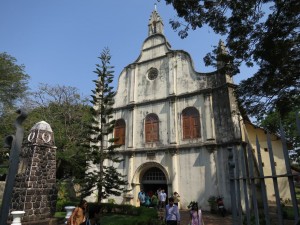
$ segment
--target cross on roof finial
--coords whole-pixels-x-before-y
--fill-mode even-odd
[[[163,23],[157,11],[157,6],[155,2],[155,8],[152,12],[148,25],[148,36],[158,33],[163,34]]]
[[[157,4],[155,2],[154,6],[154,10],[157,11]]]

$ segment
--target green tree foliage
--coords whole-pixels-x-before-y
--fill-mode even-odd
[[[29,75],[26,74],[24,70],[25,69],[24,65],[17,65],[17,60],[13,57],[4,52],[5,53],[0,53],[0,116],[1,116],[8,111],[15,109],[17,102],[25,98],[26,94],[28,90],[28,86]]]
[[[236,0],[225,1],[221,0],[206,0],[202,1],[194,0],[187,1],[175,0],[165,0],[167,4],[172,4],[178,14],[178,18],[170,21],[173,29],[178,30],[178,34],[183,38],[187,37],[188,33],[190,29],[194,30],[201,27],[206,24],[210,26],[216,34],[226,35],[228,54],[224,59],[225,63],[230,64],[232,76],[239,73],[239,68],[242,62],[251,67],[254,63],[259,66],[259,70],[251,77],[241,83],[238,88],[237,93],[243,106],[250,116],[254,116],[260,119],[265,112],[271,112],[275,110],[280,113],[281,117],[285,117],[294,107],[300,103],[299,94],[300,48],[300,36],[299,32],[300,16],[300,1],[296,0],[248,0],[250,1]],[[204,58],[206,65],[214,65],[217,55],[216,49]]]
[[[0,165],[4,166],[8,166],[8,149],[4,148],[4,140],[6,136],[11,135],[15,133],[15,129],[13,125],[17,116],[15,112],[17,108],[26,97],[28,89],[28,85],[29,75],[26,74],[24,65],[18,65],[16,59],[5,52],[0,54]],[[0,168],[0,174],[6,173],[7,168]]]
[[[118,172],[115,166],[122,161],[118,156],[115,148],[120,146],[114,144],[114,139],[110,137],[113,131],[115,124],[115,120],[112,119],[115,92],[113,90],[112,84],[114,76],[113,66],[110,66],[111,55],[110,54],[109,49],[105,48],[98,58],[100,59],[101,63],[96,65],[96,70],[94,71],[97,75],[98,79],[94,81],[96,88],[92,91],[93,93],[91,102],[94,106],[90,108],[94,119],[90,127],[90,134],[86,144],[87,152],[87,160],[89,160],[89,165],[84,179],[82,183],[82,196],[88,196],[94,192],[98,192],[98,202],[111,195],[120,196],[125,190],[127,183],[124,176]]]
[[[57,148],[57,178],[59,179],[71,177],[81,179],[85,172],[85,161],[84,149],[81,144],[86,139],[88,127],[91,121],[90,107],[87,100],[81,98],[76,88],[65,86],[50,86],[45,84],[41,84],[37,91],[32,93],[31,98],[26,107],[26,111],[28,112],[28,116],[23,125],[25,134],[24,135],[24,141],[26,141],[30,131],[34,124],[41,121],[45,121],[49,123],[54,133],[55,140],[55,144]],[[0,116],[0,137],[4,140],[5,136],[15,134],[15,129],[14,124],[17,114],[12,110]],[[2,154],[0,164],[8,165],[8,159],[7,155],[10,149],[5,149],[2,144],[0,149]]]
[[[57,179],[69,178],[69,177],[81,179],[84,175],[85,171],[85,161],[84,148],[82,147],[82,143],[87,136],[88,129],[91,119],[90,107],[87,100],[81,97],[78,92],[77,88],[68,86],[59,86],[61,85],[52,86],[45,84],[41,84],[36,92],[33,93],[32,105],[25,125],[28,129],[25,130],[28,132],[34,124],[40,121],[45,121],[49,123],[54,133],[55,140],[55,144],[57,148]]]
[[[262,121],[260,122],[260,126],[272,133],[280,135],[280,124],[281,124],[283,128],[289,144],[289,148],[295,148],[300,147],[300,136],[299,131],[297,131],[296,117],[296,113],[299,112],[300,107],[299,107],[294,109],[294,110],[290,112],[282,119],[279,112],[275,111],[270,113],[266,115]]]

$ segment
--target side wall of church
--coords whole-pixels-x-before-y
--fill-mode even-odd
[[[259,128],[255,128],[252,124],[245,124],[245,128],[247,129],[247,136],[252,144],[252,148],[257,160],[257,148],[255,144],[256,142],[256,137],[257,135],[260,146],[260,150],[262,159],[264,166],[263,165],[264,176],[272,176],[271,166],[270,159],[270,152],[267,141],[267,136],[264,130]],[[276,136],[271,134],[270,136],[272,141],[272,149],[274,157],[275,166],[275,170],[277,175],[283,175],[287,173],[283,152],[282,144],[281,140]],[[287,177],[278,178],[279,189],[280,193],[280,197],[284,200],[291,199],[289,188],[288,179]],[[271,178],[265,180],[266,185],[268,200],[276,202],[275,195],[274,186]]]

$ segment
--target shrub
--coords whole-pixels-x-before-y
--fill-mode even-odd
[[[105,213],[101,215],[102,221],[97,221],[102,223],[103,224],[112,225],[131,225],[136,224],[136,225],[140,224],[147,225],[160,225],[161,221],[158,219],[158,215],[156,210],[152,208],[141,207],[137,207],[130,205],[122,205],[107,203],[101,203],[101,208],[103,213]],[[109,213],[110,207],[112,207],[111,212],[113,212],[114,213]]]
[[[57,183],[58,189],[58,195],[56,205],[56,210],[57,212],[62,211],[64,211],[64,207],[70,205],[70,206],[74,206],[78,205],[79,201],[79,200],[74,198],[73,195],[72,191],[70,188],[70,184],[69,182],[61,181]]]
[[[212,213],[216,213],[217,211],[217,201],[216,203],[217,197],[215,196],[210,196],[208,200],[208,202],[210,206],[210,212]]]

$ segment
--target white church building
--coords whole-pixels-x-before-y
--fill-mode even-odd
[[[124,68],[119,77],[114,106],[115,111],[113,116],[116,121],[114,135],[122,146],[117,149],[124,161],[117,166],[119,172],[127,176],[130,192],[125,196],[115,198],[119,203],[126,201],[133,205],[139,205],[137,199],[138,193],[142,187],[146,192],[151,191],[155,192],[159,188],[165,189],[169,197],[175,191],[179,193],[181,197],[180,207],[185,209],[191,201],[196,201],[205,211],[210,209],[207,201],[210,196],[220,195],[224,197],[225,205],[230,208],[230,195],[228,165],[228,148],[241,146],[241,130],[243,130],[244,124],[239,115],[239,111],[234,93],[236,86],[230,76],[217,70],[210,73],[203,73],[195,71],[192,60],[189,54],[182,50],[172,50],[164,34],[164,23],[155,9],[151,14],[148,26],[148,35],[142,45],[141,53],[136,60]]]

